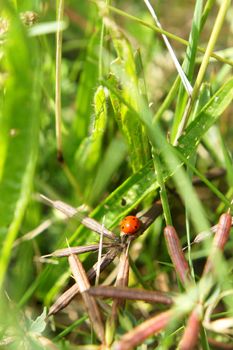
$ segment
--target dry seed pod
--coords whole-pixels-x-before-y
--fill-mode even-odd
[[[144,322],[130,331],[124,335],[122,337],[119,342],[115,343],[113,347],[114,350],[127,350],[132,349],[137,345],[141,343],[150,336],[159,332],[165,328],[171,320],[173,315],[172,311],[161,312],[160,314],[155,316]]]
[[[223,251],[226,244],[228,240],[230,232],[232,221],[231,215],[228,213],[223,213],[220,218],[217,226],[217,230],[213,240],[212,248],[209,255],[204,268],[203,274],[207,274],[212,268],[213,264],[213,259],[216,252],[216,250]]]
[[[231,220],[231,216],[229,213],[226,213],[222,214],[219,220],[216,235],[215,233],[213,244],[214,246],[222,251],[223,251],[224,247],[228,240],[230,232],[232,219]]]
[[[180,241],[174,227],[169,225],[167,226],[166,226],[164,230],[164,234],[166,241],[169,254],[172,261],[175,269],[179,278],[184,286],[187,282],[191,281],[190,272],[189,266],[185,258],[183,251],[181,247]]]
[[[20,17],[25,26],[31,26],[37,22],[38,22],[39,17],[37,13],[32,11],[28,11],[20,13]]]
[[[195,346],[197,344],[200,327],[201,311],[202,311],[199,304],[192,312],[190,316],[189,317],[184,333],[178,347],[179,350],[192,350]]]
[[[150,303],[160,303],[166,305],[172,305],[173,303],[173,298],[168,294],[163,292],[153,291],[149,291],[141,289],[123,287],[101,286],[94,286],[96,287],[91,287],[88,291],[88,293],[96,297],[108,298],[112,298],[132,300],[141,300]]]
[[[211,235],[216,233],[218,228],[218,224],[213,226],[207,231],[204,231],[199,233],[195,238],[193,242],[194,243],[199,243],[210,237]],[[231,217],[231,226],[233,226],[233,217]]]

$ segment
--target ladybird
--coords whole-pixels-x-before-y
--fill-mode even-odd
[[[122,221],[120,225],[120,228],[122,232],[128,235],[135,234],[139,229],[141,225],[141,221],[135,216],[126,216]]]

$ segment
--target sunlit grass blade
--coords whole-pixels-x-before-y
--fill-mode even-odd
[[[210,57],[215,45],[223,25],[228,9],[230,5],[230,0],[225,0],[221,3],[219,11],[214,24],[206,50],[194,85],[192,95],[187,104],[181,120],[174,140],[174,144],[176,145],[179,138],[182,134],[186,126],[192,110],[193,108],[193,104],[197,97],[207,69],[209,62]]]
[[[191,85],[184,72],[175,54],[169,41],[166,36],[167,35],[162,34],[162,37],[167,48],[172,59],[177,70],[181,80],[189,96],[190,94],[191,96],[193,90]],[[156,25],[161,29],[162,29],[162,27],[154,10],[149,0],[144,0],[152,16],[155,21]]]
[[[93,184],[88,192],[88,202],[92,203],[96,203],[101,196],[107,188],[110,183],[111,183],[112,179],[116,173],[119,173],[119,169],[125,159],[127,152],[127,147],[123,139],[123,138],[117,136],[116,138],[112,139],[102,158],[99,162],[99,165],[95,175],[95,178]]]
[[[87,49],[85,53],[82,53],[86,56],[79,56],[79,60],[82,60],[83,64],[83,69],[82,69],[77,91],[76,104],[76,113],[77,115],[73,123],[72,129],[74,133],[73,136],[73,140],[77,146],[79,145],[83,138],[87,136],[88,132],[88,128],[90,123],[90,117],[92,113],[92,104],[94,92],[93,89],[96,85],[98,77],[98,62],[97,58],[99,41],[100,35],[98,28],[91,36],[89,32]]]
[[[13,12],[7,2],[5,2],[5,9],[11,21],[7,38],[4,49],[4,52],[6,56],[4,69],[8,76],[5,91],[5,96],[0,98],[1,107],[0,120],[0,128],[1,132],[0,145],[0,223],[1,240],[0,277],[0,285],[3,282],[8,264],[10,259],[11,249],[22,221],[32,188],[38,149],[39,128],[40,120],[39,106],[40,100],[40,88],[39,81],[40,75],[39,54],[36,39],[29,39],[20,21]]]
[[[186,73],[189,80],[191,81],[193,80],[193,76],[195,65],[195,60],[197,52],[197,46],[199,38],[201,31],[201,19],[203,2],[202,0],[198,0],[196,3],[193,18],[192,26],[191,31],[189,37],[189,44],[186,50],[186,53],[183,65],[184,70]],[[176,136],[180,121],[186,105],[187,101],[187,95],[183,86],[180,84],[177,101],[176,103],[176,107],[171,133],[171,142],[172,144]]]
[[[107,100],[108,92],[106,88],[102,86],[99,86],[96,91],[94,95],[94,115],[93,119],[91,123],[90,131],[90,135],[84,138],[77,151],[75,156],[76,160],[76,169],[78,169],[78,174],[77,176],[80,183],[86,189],[84,194],[87,198],[88,189],[91,192],[90,187],[92,188],[94,179],[93,176],[95,174],[96,168],[103,155],[103,145],[105,132],[106,130],[108,114],[107,113]]]
[[[115,76],[112,76],[110,81],[113,86],[119,93],[123,99],[127,100],[134,109],[138,111],[138,105],[137,94],[145,94],[145,89],[140,91],[137,73],[137,66],[136,66],[132,48],[130,43],[123,33],[117,28],[117,26],[108,19],[106,19],[106,24],[109,29],[117,55],[116,61],[112,63],[111,70]],[[110,89],[110,96],[114,111],[116,120],[128,146],[131,165],[134,173],[143,166],[144,166],[149,159],[150,153],[148,140],[143,126],[139,118],[125,105],[118,100],[116,96],[113,97]],[[122,75],[126,77],[128,79],[122,79]],[[119,82],[123,86],[119,89]]]
[[[61,69],[62,47],[62,31],[59,27],[56,33],[56,70],[55,74],[56,78],[56,84],[55,82],[56,87],[55,92],[55,119],[56,131],[57,153],[57,159],[62,162],[63,162],[62,136],[62,131],[61,104]],[[59,0],[58,2],[57,13],[57,20],[58,22],[62,21],[63,17],[64,7],[64,0]]]
[[[167,36],[169,38],[175,40],[180,43],[181,43],[186,46],[188,46],[188,41],[175,35],[156,26],[139,18],[125,12],[117,8],[112,6],[108,6],[108,9],[113,12],[119,15],[130,19],[146,27],[150,28],[156,32],[157,33],[163,34]],[[217,60],[224,63],[228,64],[233,67],[233,61],[231,60],[224,59],[224,58],[218,55],[213,52],[210,57],[214,57]],[[197,46],[199,47],[197,48],[199,52],[205,53],[206,50],[202,47]]]

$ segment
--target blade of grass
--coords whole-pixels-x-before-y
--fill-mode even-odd
[[[88,202],[92,204],[97,202],[101,197],[115,174],[119,171],[119,168],[123,161],[125,160],[127,149],[124,139],[118,136],[112,140],[109,145],[105,151],[103,158],[100,160],[99,165],[96,171],[95,178],[93,184],[88,192],[87,199],[88,197]]]
[[[155,169],[155,173],[157,178],[158,184],[160,188],[160,197],[163,209],[163,214],[165,219],[166,225],[172,225],[172,219],[169,206],[167,194],[162,171],[163,171],[163,168],[160,161],[159,155],[158,155],[155,150],[153,153],[153,158]]]
[[[189,80],[192,81],[194,72],[196,56],[197,52],[197,47],[201,31],[201,17],[203,4],[203,0],[197,0],[195,6],[192,25],[191,31],[189,37],[189,44],[187,48],[183,65],[184,70]],[[176,103],[176,107],[171,133],[171,143],[173,143],[178,130],[181,119],[187,102],[187,95],[184,88],[182,84],[180,84],[179,89],[178,95]]]
[[[136,66],[132,48],[129,42],[124,35],[113,22],[106,18],[106,25],[109,29],[114,46],[118,57],[114,64],[111,65],[111,71],[115,74],[111,76],[111,83],[121,96],[125,100],[138,112],[138,107],[137,94],[143,93],[139,88],[139,83],[137,73],[137,66]],[[116,120],[128,146],[130,162],[133,172],[135,172],[146,164],[149,159],[150,154],[148,140],[143,127],[137,115],[130,110],[127,106],[119,101],[116,96],[113,97],[110,89],[110,97]],[[121,75],[129,77],[127,79],[121,79]],[[122,87],[119,89],[119,81]]]
[[[79,319],[74,322],[69,326],[67,327],[55,337],[53,339],[54,342],[56,342],[60,340],[70,333],[77,327],[87,320],[88,316],[85,315],[83,316]]]
[[[171,33],[159,28],[158,27],[140,19],[112,6],[108,6],[108,9],[113,12],[118,14],[119,15],[130,19],[147,27],[153,30],[158,33],[163,34],[169,38],[178,42],[186,46],[188,46],[188,41],[185,40]],[[214,53],[211,53],[211,57],[213,57],[220,62],[228,64],[232,66],[233,66],[233,61],[231,60],[226,59]],[[206,52],[206,49],[199,47],[198,46],[198,51],[204,53]]]
[[[31,192],[37,156],[40,118],[39,112],[40,94],[39,77],[40,79],[40,67],[38,58],[40,57],[35,39],[29,39],[26,34],[19,19],[11,8],[8,2],[4,2],[4,8],[11,21],[7,40],[4,47],[6,57],[4,70],[9,74],[4,92],[4,99],[1,91],[0,126],[1,131],[0,146],[0,221],[1,240],[0,275],[0,285],[2,285],[10,259],[13,244],[20,227]],[[15,52],[18,53],[16,58]]]
[[[189,96],[190,94],[191,96],[193,89],[182,68],[181,67],[179,62],[170,43],[167,38],[166,35],[162,34],[161,34],[165,44],[168,50],[174,64],[182,82],[185,89]],[[150,12],[158,28],[162,29],[162,27],[154,10],[149,1],[150,0],[144,0],[144,1]]]
[[[230,5],[230,0],[224,0],[221,4],[216,20],[214,24],[206,50],[195,82],[192,94],[192,99],[187,105],[176,133],[173,143],[176,145],[179,138],[182,134],[188,121],[193,105],[194,101],[195,101],[200,89],[201,84],[204,78],[205,73],[209,62],[210,57],[218,38],[221,28],[222,28],[227,11]]]
[[[55,72],[56,78],[55,99],[55,110],[56,130],[57,152],[57,159],[61,162],[63,161],[62,140],[62,135],[61,128],[62,124],[61,113],[61,68],[62,46],[62,30],[58,27],[56,34],[56,74]],[[58,4],[57,15],[57,21],[60,22],[63,20],[64,4],[64,0],[59,0]]]

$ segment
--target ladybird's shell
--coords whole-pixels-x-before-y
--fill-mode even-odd
[[[120,228],[122,232],[129,235],[134,234],[138,231],[141,225],[141,221],[135,216],[126,216],[122,221],[120,225]]]

